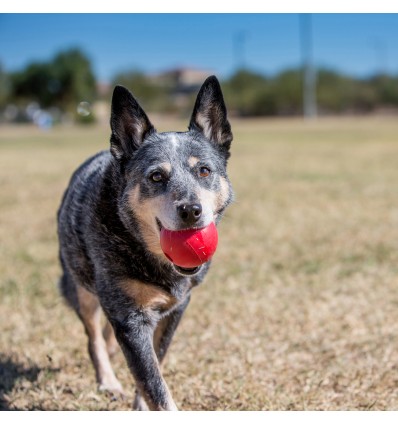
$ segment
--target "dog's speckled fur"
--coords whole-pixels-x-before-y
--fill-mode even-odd
[[[220,220],[233,195],[226,171],[232,135],[220,86],[215,77],[209,77],[204,83],[198,95],[187,132],[157,133],[146,115],[129,91],[119,85],[115,88],[112,101],[111,124],[112,133],[110,151],[104,151],[89,159],[74,173],[58,213],[60,256],[63,272],[60,282],[61,292],[82,320],[88,337],[89,352],[94,365],[100,389],[122,394],[122,388],[111,367],[109,355],[115,348],[114,334],[123,351],[137,385],[137,395],[133,405],[135,409],[168,410],[177,409],[160,371],[160,366],[176,328],[189,301],[192,288],[202,282],[210,263],[191,270],[175,267],[162,253],[159,240],[160,229],[164,227],[173,230],[195,227],[199,228]],[[101,308],[110,323],[103,334],[100,324]]]

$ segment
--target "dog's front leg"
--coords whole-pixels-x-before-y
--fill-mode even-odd
[[[157,355],[159,363],[162,364],[163,361],[172,339],[184,312],[188,305],[190,300],[189,294],[186,299],[176,308],[169,314],[161,320],[159,322],[157,325],[154,336],[154,345],[155,351]]]
[[[186,296],[188,297],[176,308],[169,314],[161,319],[158,323],[155,330],[153,339],[155,351],[160,365],[162,366],[163,361],[177,327],[185,310],[188,305],[190,300],[190,296]],[[134,410],[149,410],[139,390],[137,390],[133,406]]]
[[[123,351],[130,369],[135,378],[137,386],[145,401],[150,410],[177,410],[167,385],[161,374],[159,363],[153,345],[153,336],[156,323],[152,317],[146,313],[141,311],[133,311],[128,314],[124,320],[114,320],[110,319],[115,331],[116,337]]]

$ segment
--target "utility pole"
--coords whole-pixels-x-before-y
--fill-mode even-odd
[[[301,51],[302,61],[303,83],[303,112],[305,118],[315,118],[317,115],[316,92],[316,73],[313,64],[312,22],[312,18],[311,14],[299,14],[300,22],[300,33]]]

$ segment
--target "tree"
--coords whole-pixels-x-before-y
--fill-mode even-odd
[[[131,71],[118,74],[113,80],[112,85],[121,85],[129,89],[143,106],[145,109],[152,111],[168,112],[173,107],[171,97],[172,87],[171,89],[164,84],[158,82],[154,79],[149,78],[145,73],[138,70]]]
[[[369,83],[372,87],[377,93],[378,97],[378,103],[388,106],[398,106],[398,78],[383,74],[379,74],[374,76],[375,77],[370,78]]]
[[[22,71],[11,74],[12,92],[12,96],[20,103],[26,103],[32,101],[37,101],[42,108],[53,106],[59,107],[61,111],[75,113],[77,105],[82,101],[92,102],[96,97],[96,84],[94,75],[92,71],[90,61],[78,48],[58,53],[50,62],[44,62],[40,63],[36,62],[29,65]]]
[[[2,67],[1,62],[0,64],[0,107],[4,106],[6,104],[10,91],[11,87],[9,79],[9,77]]]
[[[269,85],[267,80],[263,75],[244,69],[240,69],[230,77],[230,79],[224,82],[223,89],[225,97],[230,109],[241,116],[260,115],[268,112],[272,114],[274,112],[274,107],[269,90]]]
[[[59,53],[50,64],[52,74],[54,78],[49,81],[48,90],[54,94],[60,107],[67,110],[75,110],[78,103],[83,101],[92,102],[96,96],[96,83],[89,59],[78,49],[73,49],[68,51]]]
[[[50,86],[55,77],[52,74],[51,67],[45,63],[31,63],[25,70],[11,74],[12,90],[12,96],[20,103],[26,103],[32,101],[36,101],[43,107],[51,106],[54,102],[54,93],[50,90]]]
[[[288,70],[281,73],[272,79],[248,70],[243,69],[238,71],[228,80],[224,83],[225,89],[225,97],[232,110],[241,116],[287,115],[291,115],[300,113],[302,109],[302,79],[300,70]]]
[[[284,71],[275,77],[272,83],[272,91],[275,97],[276,104],[276,108],[278,115],[294,115],[301,114],[303,109],[302,105],[303,101],[303,91],[302,87],[303,83],[302,75],[302,71],[298,69],[292,69]]]

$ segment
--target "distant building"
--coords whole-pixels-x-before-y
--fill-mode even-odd
[[[155,74],[146,74],[143,78],[145,92],[141,92],[141,95],[137,97],[144,100],[149,104],[156,104],[155,109],[159,108],[158,103],[166,103],[168,112],[172,111],[184,111],[192,106],[192,99],[196,94],[207,77],[214,74],[213,70],[201,69],[190,67],[179,67]],[[106,123],[109,119],[109,106],[106,105],[110,101],[113,89],[112,85],[106,82],[98,82],[97,87],[98,99],[94,111],[96,117],[98,121]],[[129,75],[127,72],[127,79],[124,84],[129,87],[130,83],[128,79]],[[159,97],[157,101],[153,100],[155,96]],[[159,91],[159,87],[167,89]],[[151,91],[147,88],[153,86]],[[139,92],[138,87],[135,92]],[[165,102],[165,96],[168,96]],[[165,108],[163,104],[162,108]]]
[[[101,82],[97,82],[96,89],[97,87],[97,93],[100,98],[106,98],[111,92],[111,91],[113,88],[110,83],[99,81]]]
[[[206,78],[214,73],[214,71],[210,70],[186,67],[182,67],[169,70],[152,77],[153,79],[162,84],[172,87],[175,94],[188,94],[196,92],[200,87],[203,83]]]

